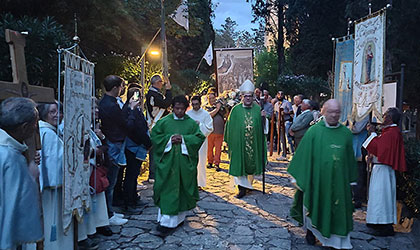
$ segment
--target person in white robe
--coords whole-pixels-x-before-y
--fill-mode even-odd
[[[370,124],[367,127],[371,134],[362,145],[369,151],[373,165],[370,181],[367,212],[366,219],[367,226],[373,230],[369,233],[379,236],[390,236],[394,235],[393,224],[397,224],[396,186],[396,180],[395,171],[405,172],[407,170],[403,139],[401,132],[397,125],[400,121],[401,113],[397,108],[389,108],[383,116],[382,131],[381,135],[377,136],[375,132],[375,127]]]
[[[43,240],[43,235],[38,187],[35,178],[39,173],[37,168],[37,164],[33,159],[28,165],[27,160],[24,155],[28,148],[23,141],[32,136],[36,129],[38,114],[35,103],[31,99],[18,97],[19,98],[9,98],[3,101],[0,107],[0,249],[15,249],[27,243],[33,243]]]
[[[40,118],[39,125],[42,148],[41,151],[41,162],[39,166],[40,172],[40,185],[42,196],[43,217],[45,238],[44,245],[44,250],[55,249],[73,249],[73,222],[66,233],[63,229],[63,199],[63,192],[62,188],[63,182],[63,140],[57,135],[58,113],[58,108],[56,103],[53,104],[40,104],[38,107]]]
[[[208,142],[207,138],[213,130],[213,120],[209,113],[201,107],[201,98],[198,96],[193,96],[191,99],[191,103],[192,109],[188,110],[187,113],[190,117],[198,123],[201,131],[206,138],[199,151],[199,159],[197,167],[197,182],[199,187],[204,188],[206,185],[206,168],[207,152]]]

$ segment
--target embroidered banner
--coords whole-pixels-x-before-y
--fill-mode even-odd
[[[89,62],[78,56],[67,51],[64,51],[65,71],[64,94],[64,131],[63,135],[64,147],[64,196],[63,227],[66,231],[71,224],[73,214],[80,221],[84,214],[84,210],[90,211],[90,197],[89,180],[90,176],[89,153],[89,132],[91,124],[92,114],[92,92],[94,68],[94,64]]]
[[[360,121],[372,112],[376,117],[381,118],[383,85],[384,77],[384,64],[385,42],[385,34],[386,16],[385,11],[382,10],[371,15],[367,20],[356,23],[355,30],[354,68],[353,81],[353,117],[356,121]]]
[[[338,100],[341,104],[342,110],[340,121],[344,123],[351,119],[352,109],[352,87],[353,83],[352,79],[353,73],[354,41],[353,37],[349,36],[345,37],[336,39],[335,48],[335,56],[334,79],[334,98]]]
[[[217,48],[215,49],[217,68],[217,73],[216,71],[218,89],[219,95],[225,91],[234,90],[238,89],[241,84],[246,80],[251,80],[253,83],[253,49],[236,49],[238,48],[230,49],[223,49]]]

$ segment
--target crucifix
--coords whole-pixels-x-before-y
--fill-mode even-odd
[[[25,36],[19,32],[7,29],[5,31],[6,42],[9,44],[11,58],[13,81],[11,82],[0,81],[0,101],[10,97],[25,97],[33,99],[35,102],[50,103],[54,102],[54,91],[52,88],[48,88],[37,86],[29,85],[27,75],[25,57],[24,51],[25,43]]]
[[[6,41],[9,45],[11,60],[13,78],[13,82],[0,81],[0,102],[10,97],[26,97],[31,99],[38,103],[52,103],[55,101],[54,94],[54,89],[29,85],[27,75],[24,50],[25,44],[25,36],[19,32],[7,29],[5,32]],[[25,156],[28,161],[28,163],[33,160],[36,151],[41,149],[39,130],[36,130],[35,134],[24,142],[29,146]],[[37,243],[37,249],[43,249],[43,241]]]
[[[25,43],[25,36],[19,32],[7,29],[5,31],[6,42],[9,44],[13,78],[13,82],[0,81],[0,101],[1,101],[10,97],[26,97],[31,99],[38,103],[52,103],[55,101],[54,96],[54,90],[50,88],[29,85],[27,75],[25,57],[24,51]],[[40,150],[40,145],[39,136],[35,136],[24,142],[29,146],[27,153],[27,159],[33,159],[36,150]]]

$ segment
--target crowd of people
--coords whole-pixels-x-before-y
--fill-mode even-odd
[[[396,194],[395,171],[406,171],[402,138],[397,125],[402,114],[395,108],[391,108],[384,114],[381,135],[377,134],[374,126],[367,119],[351,124],[348,128],[339,122],[341,110],[339,102],[333,99],[326,101],[320,110],[318,103],[299,94],[293,97],[293,103],[289,102],[280,90],[273,99],[267,90],[262,91],[247,79],[240,87],[241,102],[231,108],[218,98],[217,90],[211,88],[205,96],[193,96],[189,100],[184,96],[172,96],[170,81],[158,75],[151,77],[151,86],[143,100],[142,87],[134,82],[125,87],[125,81],[120,77],[111,74],[102,81],[105,93],[100,101],[93,99],[93,115],[88,154],[91,173],[89,189],[94,206],[77,225],[78,248],[83,249],[98,249],[97,245],[88,237],[96,233],[108,236],[114,234],[108,225],[122,225],[128,222],[124,214],[137,214],[145,204],[139,195],[137,181],[143,161],[149,160],[149,183],[153,184],[153,200],[158,209],[156,231],[164,238],[182,224],[188,211],[196,207],[200,191],[206,187],[206,168],[220,169],[222,146],[226,143],[229,160],[229,173],[238,189],[237,198],[242,198],[253,190],[254,177],[262,174],[267,163],[267,146],[272,143],[281,148],[278,161],[290,161],[288,170],[297,188],[290,214],[307,230],[306,241],[314,245],[317,238],[323,246],[346,250],[352,247],[349,234],[353,228],[352,210],[366,200],[366,164],[372,164],[367,211],[367,224],[377,236],[393,235],[392,224],[396,223]],[[31,99],[17,97],[4,100],[0,107],[0,228],[0,249],[36,249],[36,242],[44,239],[44,249],[73,249],[73,225],[65,231],[62,224],[63,174],[62,105],[58,103],[36,105]],[[41,149],[33,158],[28,156],[25,142],[39,130]],[[127,89],[125,104],[121,99]]]

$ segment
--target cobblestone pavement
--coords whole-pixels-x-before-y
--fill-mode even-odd
[[[290,178],[286,171],[287,162],[278,162],[271,158],[266,173],[266,195],[262,194],[262,185],[261,178],[256,178],[255,190],[241,200],[234,197],[237,192],[233,187],[232,182],[227,173],[228,166],[225,153],[223,155],[223,171],[217,172],[213,169],[207,169],[207,186],[204,191],[200,191],[200,200],[195,208],[189,215],[183,225],[177,228],[175,232],[164,239],[156,236],[156,227],[157,209],[152,202],[152,186],[147,183],[147,188],[141,191],[142,200],[148,203],[138,214],[125,217],[130,220],[124,226],[112,226],[114,234],[110,237],[96,236],[95,241],[99,243],[99,249],[232,249],[255,250],[259,249],[282,250],[298,249],[302,250],[323,249],[320,245],[310,246],[305,243],[304,231],[288,216],[294,190],[289,180]],[[364,219],[366,213],[362,210],[357,210],[354,214],[354,231],[351,235],[354,249],[420,249],[419,235],[420,229],[417,221],[412,233],[404,234],[398,233],[393,237],[376,237],[368,234]]]

